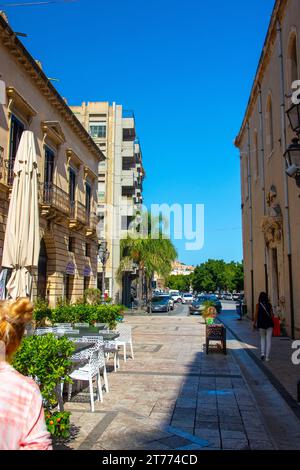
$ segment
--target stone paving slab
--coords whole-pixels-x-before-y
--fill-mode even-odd
[[[264,436],[263,445],[265,449],[274,447],[238,364],[232,353],[230,343],[227,356],[217,352],[206,355],[204,350],[205,336],[205,327],[197,317],[170,317],[130,316],[125,319],[126,323],[133,326],[133,341],[136,360],[129,359],[126,364],[121,360],[121,369],[117,373],[109,372],[110,393],[104,395],[104,403],[96,403],[96,412],[91,414],[86,392],[84,402],[80,403],[74,399],[66,405],[66,409],[72,411],[72,421],[79,429],[77,436],[69,445],[73,449],[123,450],[143,449],[147,450],[202,449],[246,449],[258,446],[259,437]]]

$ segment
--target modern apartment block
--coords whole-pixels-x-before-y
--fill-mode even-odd
[[[292,131],[286,112],[291,108],[292,83],[300,78],[300,0],[276,0],[268,31],[242,125],[235,143],[240,151],[242,195],[243,237],[245,277],[245,293],[249,314],[253,315],[260,291],[264,291],[268,293],[275,312],[285,320],[288,333],[292,336],[300,337],[300,291],[299,287],[300,271],[300,225],[299,221],[300,207],[300,191],[293,179],[288,177],[286,170],[285,152],[295,135]]]
[[[136,134],[135,119],[133,113],[124,111],[122,106],[105,102],[91,102],[76,106],[70,106],[73,112],[94,140],[106,157],[106,161],[99,163],[98,176],[98,214],[101,219],[102,226],[99,235],[99,239],[106,239],[110,255],[106,265],[105,280],[107,294],[115,300],[128,304],[130,300],[130,283],[135,274],[131,266],[120,278],[118,274],[120,263],[120,239],[126,235],[135,214],[140,210],[143,200],[142,195],[144,172],[140,145]],[[98,269],[99,281],[98,285],[101,289],[102,266],[99,262]]]
[[[63,298],[73,302],[83,297],[84,289],[97,287],[97,252],[98,248],[97,223],[97,199],[98,165],[105,164],[105,157],[83,126],[78,121],[64,100],[53,86],[39,65],[25,48],[7,22],[5,17],[0,14],[0,69],[2,85],[4,81],[6,96],[6,104],[0,106],[0,264],[1,262],[10,195],[13,182],[13,167],[20,139],[24,130],[31,130],[35,136],[39,173],[39,195],[41,248],[38,269],[34,277],[34,296],[48,300],[51,306],[55,305],[58,299]]]

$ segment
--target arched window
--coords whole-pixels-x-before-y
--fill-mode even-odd
[[[273,112],[272,101],[271,96],[269,96],[267,101],[266,116],[266,140],[267,148],[269,156],[270,156],[274,149],[274,131],[273,116]]]
[[[256,130],[254,133],[254,154],[255,170],[255,174],[256,180],[259,176],[260,171],[259,164],[259,155],[258,138],[258,134]]]
[[[300,79],[300,77],[298,71],[298,57],[297,42],[297,38],[296,33],[293,33],[290,38],[288,50],[289,71],[289,75],[291,84],[295,81]]]

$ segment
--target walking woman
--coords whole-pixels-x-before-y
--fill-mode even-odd
[[[261,359],[268,362],[270,359],[271,344],[274,325],[273,314],[273,310],[268,298],[267,294],[265,292],[261,292],[259,296],[258,304],[256,306],[255,316],[253,325],[254,329],[258,329],[260,333],[261,339]]]
[[[20,299],[16,301],[1,301],[0,304],[0,450],[52,450],[52,444],[50,435],[46,428],[41,394],[38,385],[31,379],[20,374],[9,364],[14,354],[19,347],[24,333],[26,323],[31,322],[33,311],[33,307],[31,303],[28,299]]]

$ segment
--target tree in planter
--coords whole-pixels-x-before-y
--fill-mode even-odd
[[[70,359],[74,351],[74,344],[65,337],[61,338],[56,338],[53,334],[42,336],[31,336],[23,339],[21,347],[16,354],[13,363],[14,368],[22,374],[32,378],[38,383],[43,397],[44,405],[46,409],[46,421],[49,415],[48,429],[51,434],[58,436],[59,432],[61,437],[68,437],[69,427],[69,417],[68,413],[62,413],[60,421],[53,421],[52,416],[53,418],[58,414],[51,411],[57,405],[57,397],[56,390],[63,378],[66,383],[71,382],[68,376],[72,364]],[[53,426],[50,421],[57,424],[63,421],[60,426]]]
[[[51,324],[52,311],[48,304],[45,300],[41,299],[37,299],[34,304],[33,319],[35,326],[39,327],[47,325],[48,323]]]
[[[217,311],[216,309],[213,301],[207,301],[202,304],[206,307],[205,308],[202,314],[202,316],[204,319],[206,323],[209,318],[215,319],[217,315]]]

